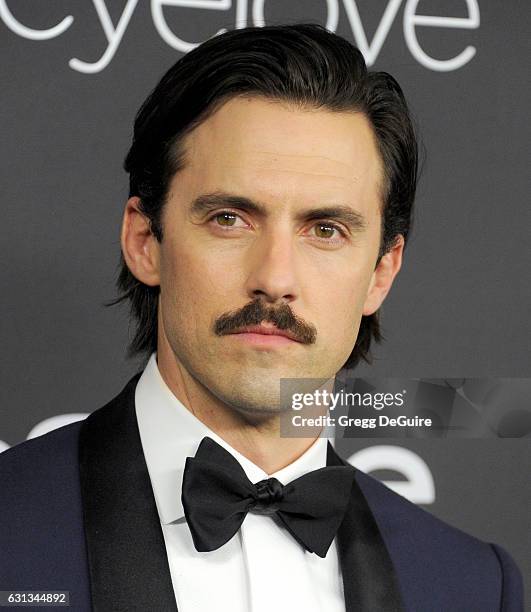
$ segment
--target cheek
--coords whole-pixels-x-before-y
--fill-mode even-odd
[[[323,339],[329,346],[344,347],[348,350],[352,347],[356,339],[363,308],[371,277],[370,265],[360,266],[350,266],[341,270],[336,268],[333,273],[326,276],[326,284],[320,293],[319,306],[320,311],[319,316]]]
[[[161,299],[164,318],[172,329],[197,336],[208,334],[214,318],[226,309],[226,296],[234,295],[233,276],[228,274],[226,259],[213,249],[194,249],[194,245],[184,242],[166,244],[161,256]]]
[[[201,301],[201,295],[205,293],[200,285],[204,276],[197,274],[196,265],[196,259],[188,248],[177,248],[172,244],[166,244],[162,250],[160,287],[161,291],[161,306],[165,329],[171,335],[178,335],[182,342],[191,333],[192,323],[196,322],[201,319],[203,312],[200,308]]]

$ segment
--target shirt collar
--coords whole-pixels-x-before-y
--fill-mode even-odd
[[[143,450],[160,518],[164,525],[185,517],[181,501],[182,481],[186,458],[195,456],[199,444],[206,435],[222,446],[237,459],[250,481],[254,483],[269,477],[276,477],[283,485],[309,472],[326,466],[327,446],[327,437],[321,437],[295,461],[276,472],[269,475],[230,445],[191,413],[170,390],[163,380],[158,368],[155,353],[153,353],[136,387],[135,396],[136,413]]]

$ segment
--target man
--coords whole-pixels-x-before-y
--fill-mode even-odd
[[[522,610],[522,579],[510,556],[498,546],[481,542],[437,520],[342,460],[324,437],[294,438],[280,436],[280,379],[332,379],[343,366],[368,358],[371,338],[379,339],[377,313],[401,266],[416,185],[417,147],[405,100],[395,79],[384,73],[368,73],[360,53],[347,42],[315,25],[236,30],[209,40],[176,63],[145,102],[136,118],[133,142],[125,166],[131,177],[122,230],[121,300],[128,299],[138,324],[131,351],[150,355],[145,371],[131,380],[119,396],[86,419],[23,444],[3,454],[0,463],[3,494],[1,590],[66,590],[74,610],[154,610],[255,612],[265,610],[383,611],[388,610]]]

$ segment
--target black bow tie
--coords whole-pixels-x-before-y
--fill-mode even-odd
[[[183,508],[196,550],[202,552],[216,550],[232,538],[240,527],[249,511],[265,514],[276,514],[295,539],[308,550],[324,558],[344,517],[351,495],[355,471],[352,466],[334,466],[324,467],[308,473],[283,486],[276,478],[269,478],[254,484],[249,480],[239,462],[227,451],[209,437],[204,437],[194,458],[187,457],[183,476],[182,497]]]

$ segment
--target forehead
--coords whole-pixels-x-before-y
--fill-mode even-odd
[[[374,136],[368,121],[362,113],[333,111],[299,107],[293,104],[256,97],[236,97],[226,102],[186,137],[184,144],[186,163],[179,182],[184,179],[191,191],[198,193],[211,189],[239,189],[245,195],[261,192],[262,199],[275,198],[285,201],[295,196],[311,200],[317,198],[342,199],[349,198],[359,202],[379,199],[382,171],[380,158]]]

